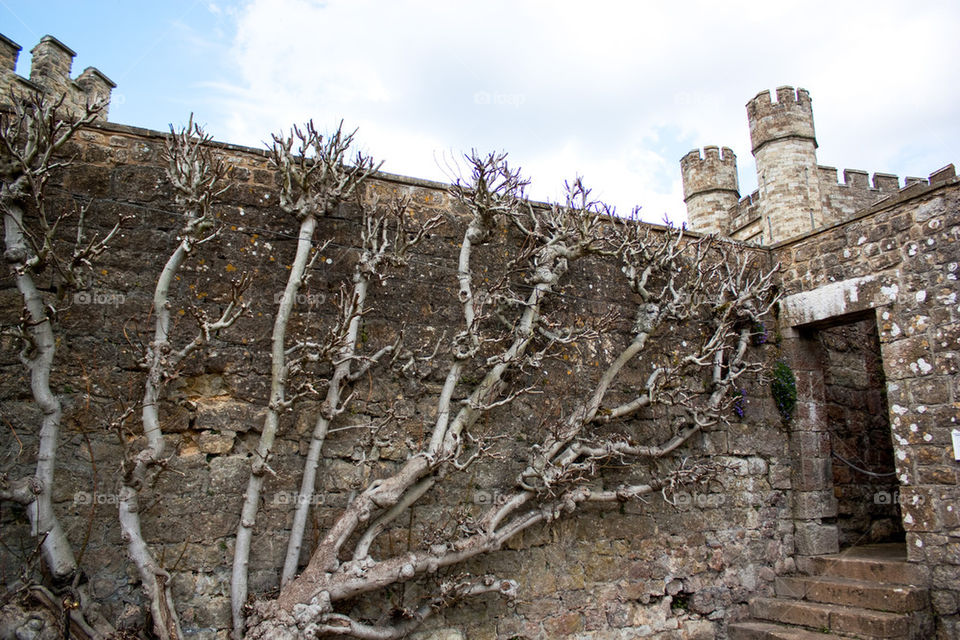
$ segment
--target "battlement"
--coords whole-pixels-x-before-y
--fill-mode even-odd
[[[781,86],[776,89],[777,100],[772,102],[770,90],[764,90],[746,104],[752,147],[754,155],[763,146],[771,142],[788,138],[810,139],[816,149],[816,142],[810,93],[805,89],[795,89],[789,86]]]
[[[71,76],[72,65],[76,52],[52,36],[44,36],[31,51],[32,57],[29,79],[15,73],[21,46],[0,34],[0,101],[7,101],[11,89],[15,92],[28,91],[40,91],[53,97],[64,96],[63,108],[72,115],[81,112],[87,104],[102,99],[107,105],[97,118],[106,121],[112,89],[117,85],[95,67],[87,67],[75,80]]]
[[[769,90],[762,91],[746,104],[753,152],[757,165],[758,190],[740,199],[735,154],[727,147],[710,146],[690,151],[681,160],[684,199],[690,224],[695,230],[726,235],[738,240],[763,244],[775,243],[849,219],[885,201],[909,197],[911,193],[940,181],[954,180],[955,170],[949,165],[927,179],[905,177],[902,188],[899,176],[886,173],[870,173],[856,169],[843,169],[841,182],[836,168],[818,164],[811,98],[808,90],[783,85],[776,89],[774,100]]]
[[[8,71],[12,72],[15,71],[17,61],[21,50],[20,46],[8,38],[0,34],[0,76]]]
[[[818,165],[817,172],[825,224],[832,224],[852,217],[855,213],[872,205],[878,201],[901,190],[899,176],[887,173],[875,173],[871,176],[866,171],[851,169],[844,169],[842,182],[838,181],[838,170],[833,167]],[[906,178],[904,187],[916,179]]]
[[[733,151],[729,147],[705,146],[702,151],[695,149],[686,154],[681,160],[681,167],[685,202],[693,195],[715,190],[734,191],[739,198],[739,190],[736,157]]]
[[[867,190],[886,193],[897,192],[900,188],[900,178],[893,174],[877,172],[873,173],[872,179],[867,171],[852,169],[844,169],[842,182],[838,180],[838,169],[829,166],[818,165],[817,168],[822,189],[834,186],[854,190]],[[907,177],[908,181],[913,179]]]

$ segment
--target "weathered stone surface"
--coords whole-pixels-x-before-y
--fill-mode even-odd
[[[841,443],[864,443],[850,434],[893,432],[892,455],[912,561],[915,579],[929,580],[943,629],[954,625],[960,593],[960,523],[949,431],[957,424],[960,307],[956,298],[959,189],[950,176],[899,195],[889,178],[845,171],[843,190],[815,161],[809,96],[784,91],[781,107],[758,95],[750,116],[759,165],[769,172],[763,191],[738,203],[729,224],[743,223],[742,234],[758,234],[757,217],[801,196],[808,201],[763,244],[805,231],[812,212],[818,232],[756,252],[763,261],[783,263],[777,282],[786,295],[780,327],[769,326],[765,355],[788,360],[797,374],[799,404],[792,424],[781,423],[765,384],[745,388],[744,418],[708,428],[681,455],[707,455],[729,467],[713,484],[673,493],[673,505],[654,492],[646,501],[583,509],[577,518],[534,528],[468,568],[519,580],[522,596],[512,605],[491,597],[446,614],[420,640],[508,637],[705,638],[724,634],[727,620],[742,615],[752,593],[771,593],[774,578],[797,568],[795,558],[837,550],[838,526],[878,513],[873,506],[851,509],[853,485],[873,486],[831,460]],[[191,262],[173,289],[180,341],[195,329],[186,301],[221,305],[230,277],[243,270],[254,274],[250,314],[219,339],[212,355],[189,361],[159,406],[170,459],[145,500],[144,533],[171,570],[181,618],[196,637],[222,637],[229,623],[228,576],[240,504],[267,398],[269,325],[293,246],[289,224],[277,206],[276,177],[261,151],[217,146],[230,166],[230,187],[216,209],[225,227],[201,259]],[[141,595],[132,577],[116,525],[116,485],[123,451],[144,446],[136,419],[120,434],[102,430],[115,401],[132,401],[142,389],[139,346],[149,341],[150,286],[177,234],[176,204],[162,170],[161,134],[114,125],[85,129],[74,147],[82,161],[53,181],[68,192],[52,199],[95,198],[103,205],[90,212],[92,229],[109,229],[119,212],[136,214],[99,266],[91,300],[110,304],[75,304],[57,317],[64,338],[54,382],[67,407],[55,501],[71,538],[85,540],[84,569],[108,616],[132,628],[144,623]],[[395,412],[391,443],[370,447],[359,428],[330,434],[312,503],[309,541],[315,542],[357,488],[401,464],[435,419],[430,399],[444,382],[442,364],[423,362],[423,382],[391,371],[356,385],[358,406],[339,417],[336,426],[362,427]],[[413,256],[414,276],[394,275],[391,298],[382,297],[364,320],[366,348],[392,343],[400,327],[431,344],[458,325],[455,265],[461,218],[441,186],[379,175],[369,192],[412,195],[417,216],[442,212],[450,222]],[[437,522],[452,526],[447,506],[467,511],[502,498],[495,488],[514,485],[519,463],[545,418],[563,415],[570,399],[583,392],[604,350],[581,344],[563,360],[543,363],[546,393],[495,415],[491,425],[511,424],[502,460],[454,475],[413,514],[413,536],[399,528],[382,535],[383,550],[404,549]],[[299,486],[302,458],[319,408],[315,399],[282,416],[251,558],[251,589],[257,594],[275,589]],[[317,265],[292,331],[321,330],[330,321],[332,296],[348,269],[358,221],[356,211],[347,206],[319,226],[338,248]],[[4,336],[0,356],[4,410],[15,430],[3,429],[2,450],[24,452],[1,470],[22,476],[36,452],[35,420],[13,342]],[[611,310],[627,311],[632,294],[617,279],[618,268],[592,261],[574,274],[567,313],[581,322]],[[878,349],[841,340],[828,326],[860,313],[876,325],[884,386],[864,359]],[[32,546],[22,507],[0,513],[5,541],[0,557],[4,566],[18,566]],[[670,436],[669,414],[650,412],[630,423],[628,437]],[[0,306],[4,325],[14,325],[20,305],[6,271],[0,281]],[[516,247],[506,238],[482,254],[482,265],[494,271]],[[613,468],[608,485],[648,478]],[[647,375],[636,371],[618,392],[628,397]],[[897,197],[865,213],[880,191]],[[857,210],[865,215],[828,228]],[[714,200],[708,213],[726,215]],[[871,420],[885,412],[886,428]],[[800,166],[813,169],[801,182]]]

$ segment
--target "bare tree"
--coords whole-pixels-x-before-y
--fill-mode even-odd
[[[379,640],[405,637],[443,609],[487,593],[511,597],[520,589],[512,577],[470,571],[468,561],[498,549],[523,532],[577,512],[587,503],[625,502],[659,491],[668,499],[680,485],[710,479],[720,465],[696,455],[697,433],[724,424],[742,379],[758,375],[762,366],[748,347],[754,329],[776,302],[773,273],[742,250],[712,238],[688,237],[683,229],[657,228],[618,218],[578,180],[573,180],[562,203],[536,207],[523,196],[527,182],[502,154],[468,155],[469,173],[448,190],[463,212],[450,306],[459,317],[451,336],[406,335],[402,326],[378,346],[363,345],[360,327],[378,300],[396,294],[387,280],[441,221],[418,212],[410,200],[379,202],[363,185],[379,166],[362,154],[348,160],[353,134],[320,135],[311,123],[273,138],[269,153],[280,180],[280,209],[298,222],[296,249],[273,320],[269,398],[239,516],[230,585],[233,637],[262,639],[337,636]],[[5,254],[26,306],[17,331],[35,399],[43,414],[36,474],[19,480],[1,479],[0,496],[25,503],[52,574],[64,580],[77,575],[76,561],[50,506],[60,405],[49,384],[55,345],[50,305],[32,279],[51,265],[65,286],[80,286],[82,267],[104,250],[106,240],[87,240],[80,209],[76,245],[70,254],[55,250],[68,214],[48,216],[42,194],[49,172],[61,165],[54,154],[86,120],[63,125],[40,100],[4,119],[0,198],[6,234]],[[223,169],[211,156],[205,135],[191,123],[170,137],[166,168],[183,215],[176,245],[157,278],[153,298],[154,330],[144,361],[146,371],[141,408],[144,444],[123,459],[118,522],[149,603],[155,636],[166,639],[183,637],[168,575],[140,530],[143,493],[165,467],[164,432],[157,408],[166,385],[184,361],[233,324],[245,309],[239,281],[214,315],[194,306],[196,334],[174,337],[171,316],[177,274],[189,257],[218,234],[210,209],[222,186]],[[423,438],[405,440],[409,455],[402,463],[382,466],[347,502],[311,549],[305,535],[325,444],[347,409],[358,406],[354,383],[366,376],[400,377],[416,388]],[[309,397],[321,400],[305,458],[278,594],[270,598],[248,592],[248,568],[252,538],[281,416]],[[329,240],[318,238],[321,221],[341,211],[359,217],[360,236],[343,250],[352,261],[334,302],[335,313],[299,331],[290,331],[299,292]],[[574,319],[565,292],[577,270],[598,267],[623,275],[630,313]],[[545,390],[544,373],[556,357],[584,358],[595,363],[554,410],[526,422],[511,411]],[[475,465],[498,465],[509,454],[510,475],[491,504],[465,507],[442,494]],[[381,406],[373,427],[403,440],[408,424]],[[413,510],[426,505],[445,517],[414,526]],[[358,598],[387,602],[382,616],[370,616],[357,606]],[[522,432],[527,441],[522,460],[504,439]],[[397,551],[388,540],[404,530],[410,545]],[[415,585],[398,602],[388,593],[394,585]],[[612,466],[623,470],[616,481],[603,471]],[[491,253],[505,257],[488,270]]]
[[[241,637],[244,626],[243,608],[248,594],[247,580],[250,544],[259,506],[260,496],[265,474],[271,472],[268,462],[276,434],[280,414],[291,406],[293,399],[287,397],[286,385],[291,370],[290,353],[286,338],[287,328],[298,292],[308,271],[308,266],[321,254],[313,242],[318,219],[334,213],[340,205],[351,200],[367,177],[377,169],[370,158],[358,153],[352,165],[346,164],[347,154],[353,142],[353,133],[345,134],[340,126],[333,134],[326,137],[318,133],[311,120],[303,130],[295,126],[288,136],[274,135],[269,157],[281,175],[280,208],[299,222],[297,249],[276,314],[271,339],[271,384],[267,411],[244,499],[236,539],[231,588],[232,608],[235,637]],[[305,345],[296,344],[294,351]]]
[[[449,574],[443,570],[497,549],[521,531],[573,512],[584,502],[623,501],[708,476],[713,470],[707,462],[679,465],[642,483],[602,491],[592,482],[604,462],[645,462],[670,456],[703,428],[724,421],[734,383],[743,375],[757,372],[760,365],[747,357],[751,328],[773,305],[772,275],[710,238],[689,241],[680,230],[655,230],[632,221],[616,223],[578,180],[568,186],[567,202],[543,210],[523,200],[525,182],[500,153],[484,157],[470,155],[471,179],[457,182],[450,191],[471,213],[460,244],[457,277],[463,324],[450,345],[450,364],[435,406],[436,417],[427,440],[393,474],[374,480],[356,495],[325,533],[299,576],[285,583],[277,599],[256,602],[246,638],[311,637],[324,634],[373,639],[403,638],[434,612],[466,598],[492,592],[510,596],[518,590],[515,581],[494,575]],[[416,549],[379,558],[375,541],[450,473],[466,468],[491,452],[491,440],[473,432],[478,420],[536,390],[533,385],[518,383],[561,346],[597,339],[602,322],[580,328],[564,325],[552,302],[574,262],[589,255],[618,259],[638,302],[630,340],[617,354],[611,354],[592,391],[565,417],[549,425],[506,498],[476,517],[459,517],[456,532],[424,537]],[[437,574],[425,598],[392,617],[363,621],[339,605],[355,597]],[[507,266],[505,277],[491,283],[479,278],[472,256],[505,225],[520,237],[520,249]],[[608,429],[652,405],[661,405],[670,418],[669,435],[664,441],[644,440],[642,434]],[[690,327],[686,351],[664,361],[641,359],[653,334],[678,324]],[[652,361],[645,384],[633,398],[609,404],[610,386],[626,367],[641,367]]]
[[[148,445],[138,452],[130,452],[124,462],[123,481],[119,495],[119,519],[130,557],[136,566],[148,600],[155,635],[162,640],[171,640],[183,637],[173,600],[169,574],[159,564],[141,533],[140,494],[166,465],[164,438],[158,407],[165,383],[174,377],[184,360],[206,344],[220,331],[228,328],[243,314],[249,303],[240,300],[248,281],[245,275],[233,284],[231,293],[217,319],[211,318],[201,308],[190,306],[199,327],[194,337],[182,346],[176,347],[171,339],[171,288],[182,265],[196,250],[219,234],[212,210],[213,200],[226,189],[222,186],[225,170],[222,163],[213,158],[207,144],[210,139],[190,117],[189,124],[178,132],[172,129],[166,145],[167,175],[174,187],[178,204],[183,208],[183,218],[176,247],[167,260],[157,280],[153,296],[154,334],[145,355],[146,378],[141,410],[143,430]]]
[[[406,264],[407,253],[442,221],[438,215],[419,222],[413,222],[407,212],[410,200],[401,198],[381,207],[377,197],[370,203],[361,203],[362,215],[360,253],[353,270],[350,288],[342,287],[337,296],[337,313],[335,321],[323,343],[300,342],[301,358],[316,361],[322,360],[332,368],[332,374],[324,381],[327,391],[316,420],[304,466],[303,475],[281,580],[284,585],[293,578],[297,570],[311,499],[315,492],[317,467],[319,463],[322,447],[332,421],[343,412],[354,394],[344,395],[345,391],[384,357],[400,355],[400,342],[385,346],[369,356],[358,355],[357,351],[360,323],[365,312],[368,292],[371,285],[385,280],[384,267]]]
[[[68,303],[72,292],[83,286],[85,271],[119,230],[122,219],[103,237],[88,237],[84,226],[87,207],[49,209],[46,197],[46,185],[52,173],[67,166],[71,161],[57,155],[80,128],[92,122],[103,109],[103,103],[88,104],[80,116],[72,120],[62,117],[63,97],[55,101],[38,92],[10,96],[10,110],[0,113],[0,204],[4,225],[4,257],[23,301],[23,309],[18,326],[6,329],[21,342],[20,359],[29,374],[31,392],[42,417],[38,433],[39,444],[34,475],[18,479],[2,478],[0,497],[24,504],[50,574],[60,582],[75,583],[79,576],[76,558],[52,506],[52,500],[62,408],[61,400],[51,388],[50,381],[57,345],[54,322],[58,307]],[[59,299],[37,286],[37,279],[41,274],[52,278],[61,289]],[[93,633],[78,611],[71,616],[84,631]],[[64,238],[70,225],[75,226],[73,246],[67,247]]]

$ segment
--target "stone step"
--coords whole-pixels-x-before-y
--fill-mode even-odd
[[[804,577],[777,577],[775,584],[776,594],[783,597],[825,603],[850,606],[879,611],[902,613],[923,610],[927,605],[927,594],[925,590],[915,586],[896,584],[879,584],[867,581],[831,576],[808,576]]]
[[[798,627],[790,627],[767,622],[745,621],[746,622],[731,623],[728,627],[728,640],[826,640],[838,638],[843,639],[851,639],[851,637],[834,634],[829,634]]]
[[[797,566],[800,571],[808,575],[818,575],[839,577],[884,584],[921,585],[926,584],[926,572],[924,567],[904,561],[852,557],[841,554],[798,558]]]
[[[910,627],[910,619],[908,615],[870,610],[861,608],[783,598],[754,598],[750,604],[751,615],[762,620],[806,627],[826,633],[837,633],[872,639],[901,638],[909,637]]]

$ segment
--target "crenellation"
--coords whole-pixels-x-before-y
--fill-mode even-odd
[[[681,160],[684,199],[687,205],[690,225],[693,229],[705,233],[722,233],[730,224],[727,212],[739,201],[739,189],[736,156],[729,147],[705,146],[702,152],[698,149],[688,152]]]
[[[930,174],[929,179],[929,184],[933,185],[951,181],[956,177],[956,171],[954,166],[952,163]]]
[[[110,97],[113,89],[117,85],[105,75],[97,69],[93,67],[87,67],[77,78],[76,83],[82,90],[86,101],[90,103],[101,101],[105,102],[102,118],[107,120],[108,114]]]
[[[46,35],[31,51],[32,57],[31,61],[30,80],[48,90],[69,94],[73,58],[77,55],[74,51],[52,36]]]
[[[101,121],[107,120],[112,89],[116,87],[115,83],[95,67],[87,67],[75,80],[71,78],[72,65],[76,52],[54,37],[47,35],[31,50],[31,65],[29,79],[16,73],[16,64],[22,47],[0,34],[0,101],[6,101],[10,91],[39,91],[57,99],[63,97],[63,109],[69,114],[81,113],[87,105],[99,99],[106,104],[96,118]]]
[[[843,173],[845,186],[852,189],[857,189],[866,190],[871,188],[869,181],[869,175],[867,171],[848,169],[844,169]]]
[[[685,199],[691,224],[695,229],[704,227],[704,219],[708,219],[711,231],[724,233],[739,241],[755,241],[759,237],[762,244],[778,243],[850,219],[881,201],[912,187],[914,183],[931,184],[927,179],[908,177],[901,188],[899,177],[889,173],[870,173],[859,169],[842,169],[842,182],[835,167],[818,165],[816,155],[817,146],[810,94],[807,90],[786,85],[777,88],[772,96],[770,89],[761,91],[746,104],[752,150],[757,168],[758,192],[730,204],[727,211],[715,210],[721,204],[714,199],[708,212],[704,214],[704,202],[691,197],[706,190],[703,185],[715,180],[727,150],[721,155],[716,146],[689,153],[681,160]],[[944,168],[942,176],[936,171],[936,180],[949,181],[956,175],[951,168]],[[735,164],[731,162],[730,171],[735,171]]]
[[[750,194],[742,198],[730,215],[731,222],[729,228],[730,237],[743,242],[753,241],[758,235],[762,236],[761,216],[759,211],[760,203],[760,192],[756,190]],[[762,240],[757,244],[763,244]]]
[[[769,91],[763,91],[747,104],[748,119],[753,153],[756,155],[759,149],[769,143],[787,138],[796,138],[810,140],[816,148],[816,140],[813,120],[811,99],[807,90],[784,86],[777,89],[777,101],[772,103]]]
[[[835,167],[819,165],[817,166],[818,178],[821,184],[825,184],[838,183],[837,170]]]
[[[875,189],[884,192],[895,192],[899,190],[899,177],[893,174],[875,172],[873,175],[873,184]]]
[[[17,61],[22,47],[8,38],[0,34],[0,75],[10,72],[15,72]]]

